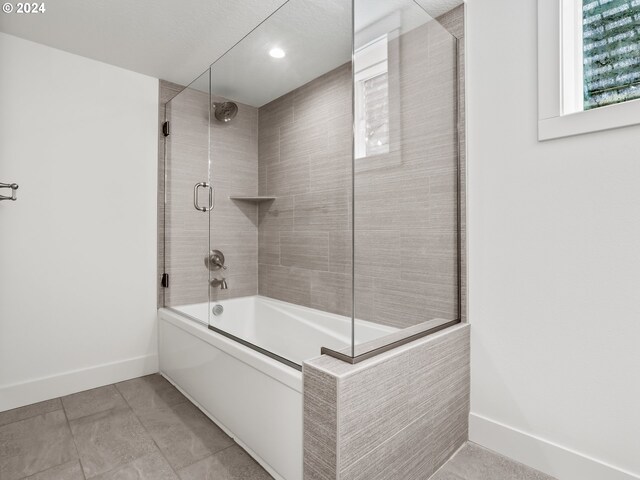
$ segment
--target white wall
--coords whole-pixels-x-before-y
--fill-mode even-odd
[[[640,135],[639,126],[538,143],[537,139],[537,25],[535,0],[468,0],[467,18],[469,191],[469,309],[472,328],[472,394],[471,439],[566,480],[636,478],[640,473]]]
[[[155,371],[157,367],[156,322],[156,216],[158,80],[0,33],[0,182],[15,182],[20,185],[17,202],[0,202],[0,411],[33,402]]]

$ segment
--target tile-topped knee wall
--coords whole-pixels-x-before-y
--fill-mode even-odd
[[[389,42],[390,154],[355,160],[355,313],[358,318],[403,328],[434,318],[458,319],[457,160],[464,164],[464,156],[458,157],[465,147],[456,134],[456,107],[463,104],[457,91],[456,76],[458,58],[454,38],[436,22],[430,22]],[[259,172],[260,194],[278,196],[273,203],[260,205],[259,217],[259,294],[347,316],[352,314],[351,149],[351,67],[348,63],[259,109]],[[463,6],[445,15],[446,24],[461,38],[463,27]],[[460,189],[464,191],[463,176]]]
[[[159,305],[179,305],[206,302],[209,298],[209,273],[204,264],[209,248],[222,250],[229,269],[221,273],[228,280],[229,290],[211,289],[211,299],[219,299],[257,294],[258,247],[257,234],[258,211],[255,204],[231,201],[229,195],[256,195],[258,187],[258,108],[240,104],[237,115],[231,123],[223,124],[214,120],[209,125],[209,94],[188,87],[170,102],[167,113],[171,123],[171,134],[167,142],[166,185],[161,180],[159,190],[159,278],[164,271],[170,275],[170,289],[160,289]],[[211,160],[211,182],[215,187],[215,207],[210,216],[194,209],[193,202],[194,183],[207,181],[209,174],[209,148]],[[160,85],[160,96],[165,102],[182,89],[163,80]],[[161,135],[160,178],[164,179],[164,141]],[[167,196],[166,213],[164,209],[165,187]],[[161,107],[160,120],[164,120],[164,109]]]
[[[355,365],[347,364],[326,355],[304,363],[303,370],[304,445],[304,479],[309,480],[368,480],[427,479],[468,439],[469,387],[470,378],[469,359],[469,324],[460,324],[435,334],[428,336]]]

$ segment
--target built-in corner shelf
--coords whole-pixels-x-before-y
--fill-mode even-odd
[[[230,196],[229,199],[231,200],[238,201],[242,201],[258,203],[264,202],[271,201],[275,200],[278,197],[270,196]]]

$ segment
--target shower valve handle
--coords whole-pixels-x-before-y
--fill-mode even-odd
[[[221,269],[226,271],[228,267],[225,263],[225,258],[221,251],[217,250],[211,250],[208,256],[205,257],[205,266],[211,271],[216,271]]]

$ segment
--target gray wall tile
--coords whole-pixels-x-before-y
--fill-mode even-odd
[[[349,197],[348,193],[342,189],[336,189],[299,195],[294,196],[294,229],[305,231],[334,231],[332,230],[344,231],[349,228],[350,213],[349,206]]]
[[[337,457],[337,420],[337,379],[312,366],[305,364],[303,372],[303,430],[304,444],[303,473],[305,480],[334,480],[337,475],[338,462]]]
[[[261,233],[265,231],[289,231],[293,230],[293,196],[278,196],[274,201],[266,203],[261,203],[259,207],[259,230]]]
[[[305,422],[304,449],[305,473],[312,472],[318,476],[312,478],[367,479],[427,479],[468,439],[469,388],[469,326],[463,324],[416,341],[355,365],[351,365],[326,356],[305,362],[303,369]]]
[[[458,318],[457,173],[463,168],[464,130],[458,139],[455,106],[459,104],[459,118],[464,119],[462,93],[456,90],[456,72],[463,78],[456,61],[456,43],[445,30],[433,22],[391,41],[389,45],[389,88],[391,99],[390,154],[355,160],[355,229],[356,314],[359,318],[402,328],[436,318]],[[266,295],[275,288],[263,282],[278,278],[277,298],[288,301],[344,315],[351,315],[352,306],[351,157],[351,68],[348,63],[259,109],[259,192],[279,196],[274,204],[261,206],[258,220],[260,261],[258,292]],[[463,30],[463,6],[446,15],[442,22],[459,36]],[[281,275],[285,266],[300,269],[295,276]],[[304,276],[302,289],[292,283]],[[328,261],[323,247],[328,234]]]
[[[294,267],[259,265],[259,286],[261,295],[301,305],[309,305],[311,298],[311,271]]]
[[[173,130],[167,140],[167,183],[160,181],[159,213],[163,217],[159,227],[159,236],[162,247],[159,267],[170,275],[170,288],[159,293],[159,299],[167,305],[177,305],[205,302],[209,299],[209,273],[203,261],[211,246],[224,252],[229,268],[224,274],[229,286],[228,290],[211,289],[211,297],[215,300],[256,294],[258,281],[258,206],[247,202],[233,202],[228,197],[232,195],[257,195],[259,186],[258,157],[258,109],[240,103],[238,113],[233,122],[223,124],[214,120],[209,124],[209,95],[193,89],[183,89],[169,104],[167,111]],[[196,182],[205,181],[209,178],[209,148],[211,152],[211,182],[215,188],[215,207],[210,215],[196,211],[192,204],[193,187]],[[166,102],[179,88],[163,80],[160,85],[160,102]],[[162,174],[159,178],[164,179],[164,143],[161,139],[162,147],[159,162]],[[165,188],[169,207],[164,212],[163,206]]]
[[[279,237],[280,243],[280,261],[283,266],[292,266],[317,271],[328,271],[329,263],[329,236],[328,232],[296,232],[281,232]]]
[[[343,314],[352,310],[352,297],[350,293],[352,289],[351,274],[334,273],[321,271],[313,271],[311,274],[311,290],[310,307],[332,313]]]
[[[309,160],[307,155],[285,159],[281,158],[279,162],[266,166],[266,188],[265,195],[288,195],[304,193],[308,192],[310,187]]]
[[[372,368],[365,368],[340,381],[339,401],[340,421],[338,432],[340,441],[339,450],[340,465],[341,469],[352,464],[407,425],[410,420],[408,389],[410,373],[405,358],[393,358]]]

